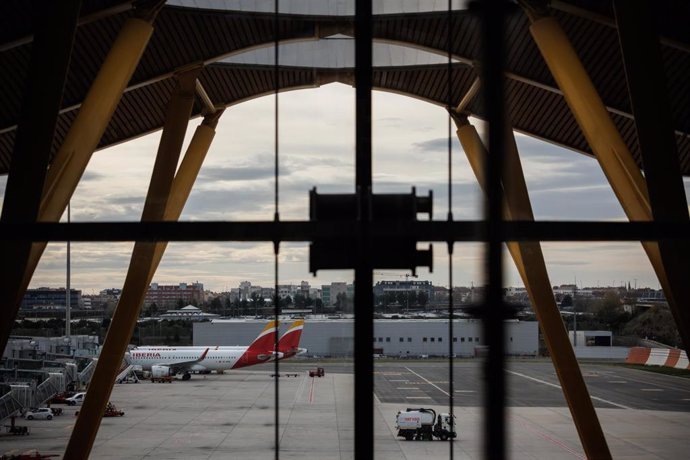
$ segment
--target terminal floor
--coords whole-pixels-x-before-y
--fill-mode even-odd
[[[116,385],[111,400],[126,413],[124,417],[103,419],[91,458],[101,459],[274,459],[275,385],[267,365],[256,370],[229,372],[223,375],[195,375],[189,382],[177,381],[170,384],[141,383]],[[606,365],[584,365],[583,369],[614,459],[685,459],[690,448],[690,380]],[[299,377],[280,377],[279,406],[280,459],[353,459],[353,378],[350,364],[323,363],[327,373],[324,378],[309,378],[305,371],[315,364],[294,362],[282,366],[281,372],[297,372]],[[549,362],[509,362],[509,396],[507,415],[509,459],[560,459],[585,458],[580,443]],[[375,380],[375,442],[377,459],[407,459],[449,458],[450,444],[446,442],[405,441],[395,436],[394,424],[396,411],[408,407],[429,407],[443,411],[447,410],[449,386],[447,364],[440,362],[411,362],[377,362]],[[453,443],[454,459],[482,459],[481,364],[475,360],[456,364],[454,392],[460,437]],[[62,454],[74,423],[74,408],[66,408],[65,414],[50,421],[16,421],[30,426],[30,436],[0,435],[0,453],[20,453],[36,449],[42,454]]]

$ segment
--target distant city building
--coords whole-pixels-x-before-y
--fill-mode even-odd
[[[335,306],[339,294],[345,294],[349,298],[354,299],[354,287],[352,284],[348,284],[344,282],[334,282],[329,285],[322,285],[322,301],[324,306]]]
[[[601,292],[600,295],[595,295],[595,290],[592,288],[579,288],[573,284],[564,284],[566,285],[554,286],[553,288],[553,292],[556,298],[560,298],[565,295],[575,295],[579,297],[586,297],[603,296],[603,293],[607,290],[609,290],[609,288],[600,289]]]
[[[291,284],[287,284],[285,285],[278,285],[278,294],[279,298],[284,299],[288,297],[294,298],[295,294],[300,291],[298,286]]]
[[[322,290],[317,288],[309,288],[308,297],[312,298],[313,299],[322,299]]]
[[[118,288],[109,288],[107,289],[101,290],[99,294],[102,296],[113,298],[118,301],[122,293],[122,289]]]
[[[666,303],[666,299],[663,290],[655,290],[647,288],[638,290],[638,302],[662,303]]]
[[[401,280],[397,281],[381,281],[377,282],[373,289],[375,296],[381,296],[390,293],[396,294],[402,292],[414,292],[417,294],[423,292],[427,295],[427,299],[432,299],[434,293],[434,289],[431,281]]]
[[[181,301],[186,304],[200,304],[205,300],[203,284],[197,282],[195,283],[181,283],[178,285],[160,285],[157,283],[152,283],[147,292],[144,303],[147,305],[154,303],[159,307],[176,305]]]
[[[122,290],[114,288],[101,290],[97,295],[83,295],[82,298],[85,309],[103,309],[110,305],[116,304],[119,300]]]
[[[231,300],[239,299],[240,300],[251,300],[253,294],[268,301],[272,301],[276,290],[272,287],[265,287],[253,285],[250,281],[242,281],[238,288],[231,288],[229,295]],[[289,297],[294,299],[295,295],[299,294],[305,297],[310,297],[313,299],[321,298],[321,289],[311,288],[307,281],[302,281],[299,285],[291,284],[284,284],[278,285],[278,296],[282,299]]]
[[[21,304],[20,308],[25,309],[66,309],[66,288],[57,288],[41,287],[36,289],[27,289]],[[82,307],[82,290],[70,289],[70,306],[75,309]]]
[[[213,319],[221,317],[219,316],[221,315],[206,313],[200,309],[192,305],[188,305],[180,309],[169,310],[165,313],[159,316],[162,319],[178,319],[196,321],[200,321]]]

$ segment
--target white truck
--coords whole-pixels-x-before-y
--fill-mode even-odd
[[[417,408],[419,409],[408,408],[404,411],[398,411],[396,418],[396,428],[398,432],[397,436],[403,437],[407,440],[433,440],[435,436],[443,441],[456,438],[457,434],[455,430],[455,417],[447,413],[441,413],[437,415],[433,409]]]

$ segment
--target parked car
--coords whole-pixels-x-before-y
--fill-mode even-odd
[[[51,403],[52,404],[64,404],[66,403],[66,399],[76,394],[75,392],[71,391],[67,391],[65,392],[59,393],[52,398]]]
[[[50,420],[54,417],[51,409],[46,407],[47,408],[35,408],[27,410],[24,416],[27,420],[40,419],[45,419]]]
[[[65,403],[71,406],[80,405],[82,404],[86,394],[85,392],[79,392],[81,393],[76,393],[75,395],[65,399]]]

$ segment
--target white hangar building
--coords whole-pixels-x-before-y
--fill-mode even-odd
[[[449,347],[448,338],[448,320],[430,319],[421,320],[407,319],[393,320],[382,319],[374,321],[374,353],[390,356],[448,356]],[[352,356],[354,348],[354,319],[306,319],[300,347],[308,349],[307,356]],[[268,320],[215,320],[211,322],[195,323],[193,327],[193,344],[199,346],[249,345],[266,324]],[[538,352],[538,323],[534,321],[522,321],[512,320],[506,322],[506,353],[510,355],[536,356]],[[454,321],[454,335],[453,339],[456,356],[463,357],[475,356],[485,348],[481,321],[472,319],[460,319]],[[281,334],[287,329],[291,321],[286,319],[280,326]]]

